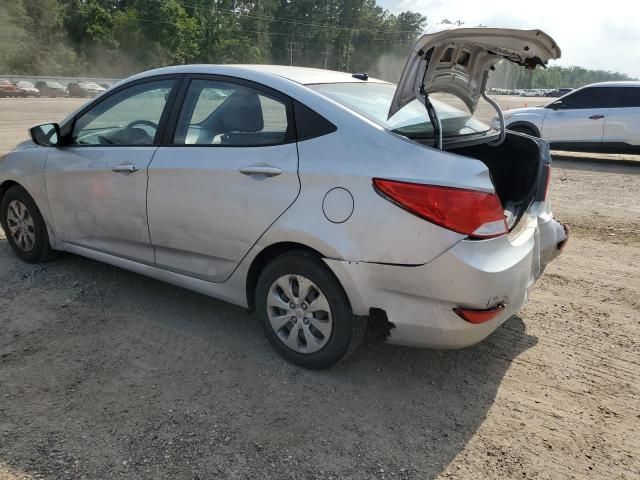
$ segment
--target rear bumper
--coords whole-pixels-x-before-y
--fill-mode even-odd
[[[402,266],[331,260],[325,260],[344,286],[355,314],[366,315],[372,307],[384,310],[393,326],[388,339],[390,343],[433,348],[460,348],[474,344],[484,339],[525,304],[529,291],[548,263],[560,253],[558,245],[566,239],[566,230],[549,214],[523,218],[517,230],[506,236],[482,241],[463,240],[428,264],[417,266]],[[500,304],[509,305],[498,316],[482,324],[470,324],[454,313],[453,308],[488,309]]]

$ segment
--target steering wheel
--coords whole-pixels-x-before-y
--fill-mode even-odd
[[[158,129],[158,124],[149,120],[134,120],[126,126],[124,131],[127,138],[131,143],[148,143],[146,142],[142,142],[143,138],[134,138],[133,139],[134,135],[132,135],[133,128],[139,125],[142,126],[148,126],[154,129],[154,131]],[[149,135],[149,137],[152,141],[155,135]]]

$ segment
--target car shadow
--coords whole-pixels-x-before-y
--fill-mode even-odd
[[[284,362],[270,347],[255,316],[243,309],[147,278],[67,254],[49,265],[26,265],[13,258],[5,241],[0,239],[0,394],[0,463],[14,470],[53,478],[72,477],[105,478],[111,475],[121,478],[382,478],[392,473],[399,478],[435,478],[463,451],[486,417],[512,361],[537,343],[537,338],[527,335],[523,319],[515,315],[480,345],[457,351],[437,351],[393,346],[383,343],[384,326],[373,324],[361,348],[351,359],[328,371],[308,371]]]

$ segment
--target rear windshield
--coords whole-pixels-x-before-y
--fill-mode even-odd
[[[386,118],[396,89],[396,85],[381,83],[362,83],[341,83],[308,85],[309,87],[319,92],[394,132],[415,139],[429,139],[433,137],[433,127],[425,108],[417,99],[413,101],[404,107],[389,119]],[[465,112],[446,102],[432,97],[431,100],[438,114],[442,127],[443,137],[452,137],[484,133],[491,130],[490,126],[474,118],[470,112]]]

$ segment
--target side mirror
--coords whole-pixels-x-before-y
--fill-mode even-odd
[[[564,109],[567,106],[561,101],[556,101],[550,105],[550,108],[554,110]]]
[[[33,127],[29,130],[32,140],[38,145],[47,147],[56,146],[59,144],[61,137],[60,128],[57,123],[46,123],[48,124],[43,124]]]

